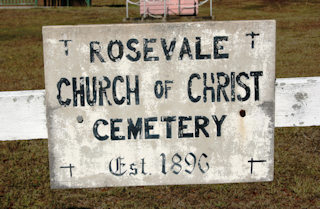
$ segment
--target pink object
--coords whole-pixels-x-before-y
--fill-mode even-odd
[[[197,15],[198,13],[198,0],[140,0],[140,15],[143,15],[145,11],[146,15],[152,14],[150,15],[164,15],[165,9],[165,1],[166,3],[166,14],[169,15]]]

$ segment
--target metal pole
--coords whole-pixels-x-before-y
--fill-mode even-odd
[[[180,16],[181,4],[181,0],[179,0],[178,5],[178,11],[179,9],[178,13]]]
[[[167,14],[166,0],[164,0],[164,18],[166,18]]]
[[[210,0],[210,15],[212,18],[212,0]]]
[[[128,0],[126,0],[126,18],[128,19],[129,18],[128,7]]]
[[[146,18],[146,0],[144,0],[144,11],[143,18]]]

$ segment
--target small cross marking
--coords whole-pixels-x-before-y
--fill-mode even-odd
[[[69,168],[70,170],[70,177],[72,177],[72,168],[73,168],[75,167],[71,165],[73,164],[69,164],[69,166],[62,166],[59,168]]]
[[[254,48],[254,38],[255,36],[259,36],[261,34],[252,32],[251,33],[247,33],[246,36],[251,36],[252,40],[251,44],[251,48]]]
[[[71,42],[73,40],[59,40],[60,42],[64,42],[65,51],[65,55],[68,56],[68,42]]]
[[[252,159],[247,162],[251,163],[251,175],[253,172],[253,163],[260,162],[266,162],[266,160],[253,160],[253,158],[250,158]]]

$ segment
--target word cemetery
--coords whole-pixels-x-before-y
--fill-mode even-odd
[[[44,26],[43,31],[47,117],[51,188],[87,188],[119,186],[190,184],[206,184],[240,182],[272,181],[274,161],[274,112],[275,52],[275,21],[271,20],[255,21],[203,22],[177,23],[61,26]]]

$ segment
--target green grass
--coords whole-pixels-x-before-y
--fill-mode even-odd
[[[273,182],[214,185],[157,186],[145,187],[131,187],[88,189],[50,190],[49,175],[47,140],[40,140],[5,142],[0,142],[0,208],[24,208],[28,207],[39,208],[320,208],[320,127],[309,127],[307,128],[277,128],[275,132],[275,177]],[[125,15],[125,7],[109,7],[125,2],[120,0],[106,1],[93,1],[94,7],[90,8],[63,8],[16,10],[0,10],[0,91],[11,90],[44,89],[44,82],[41,27],[45,25],[80,24],[99,24],[122,23]],[[320,48],[320,1],[259,1],[221,0],[214,3],[214,13],[216,20],[277,19],[277,44],[276,77],[320,76],[320,66],[319,62]],[[138,17],[138,7],[132,7],[130,16]],[[195,19],[184,17],[180,19],[173,19],[168,21],[194,21]],[[200,11],[201,16],[209,14],[208,8],[204,7]]]

